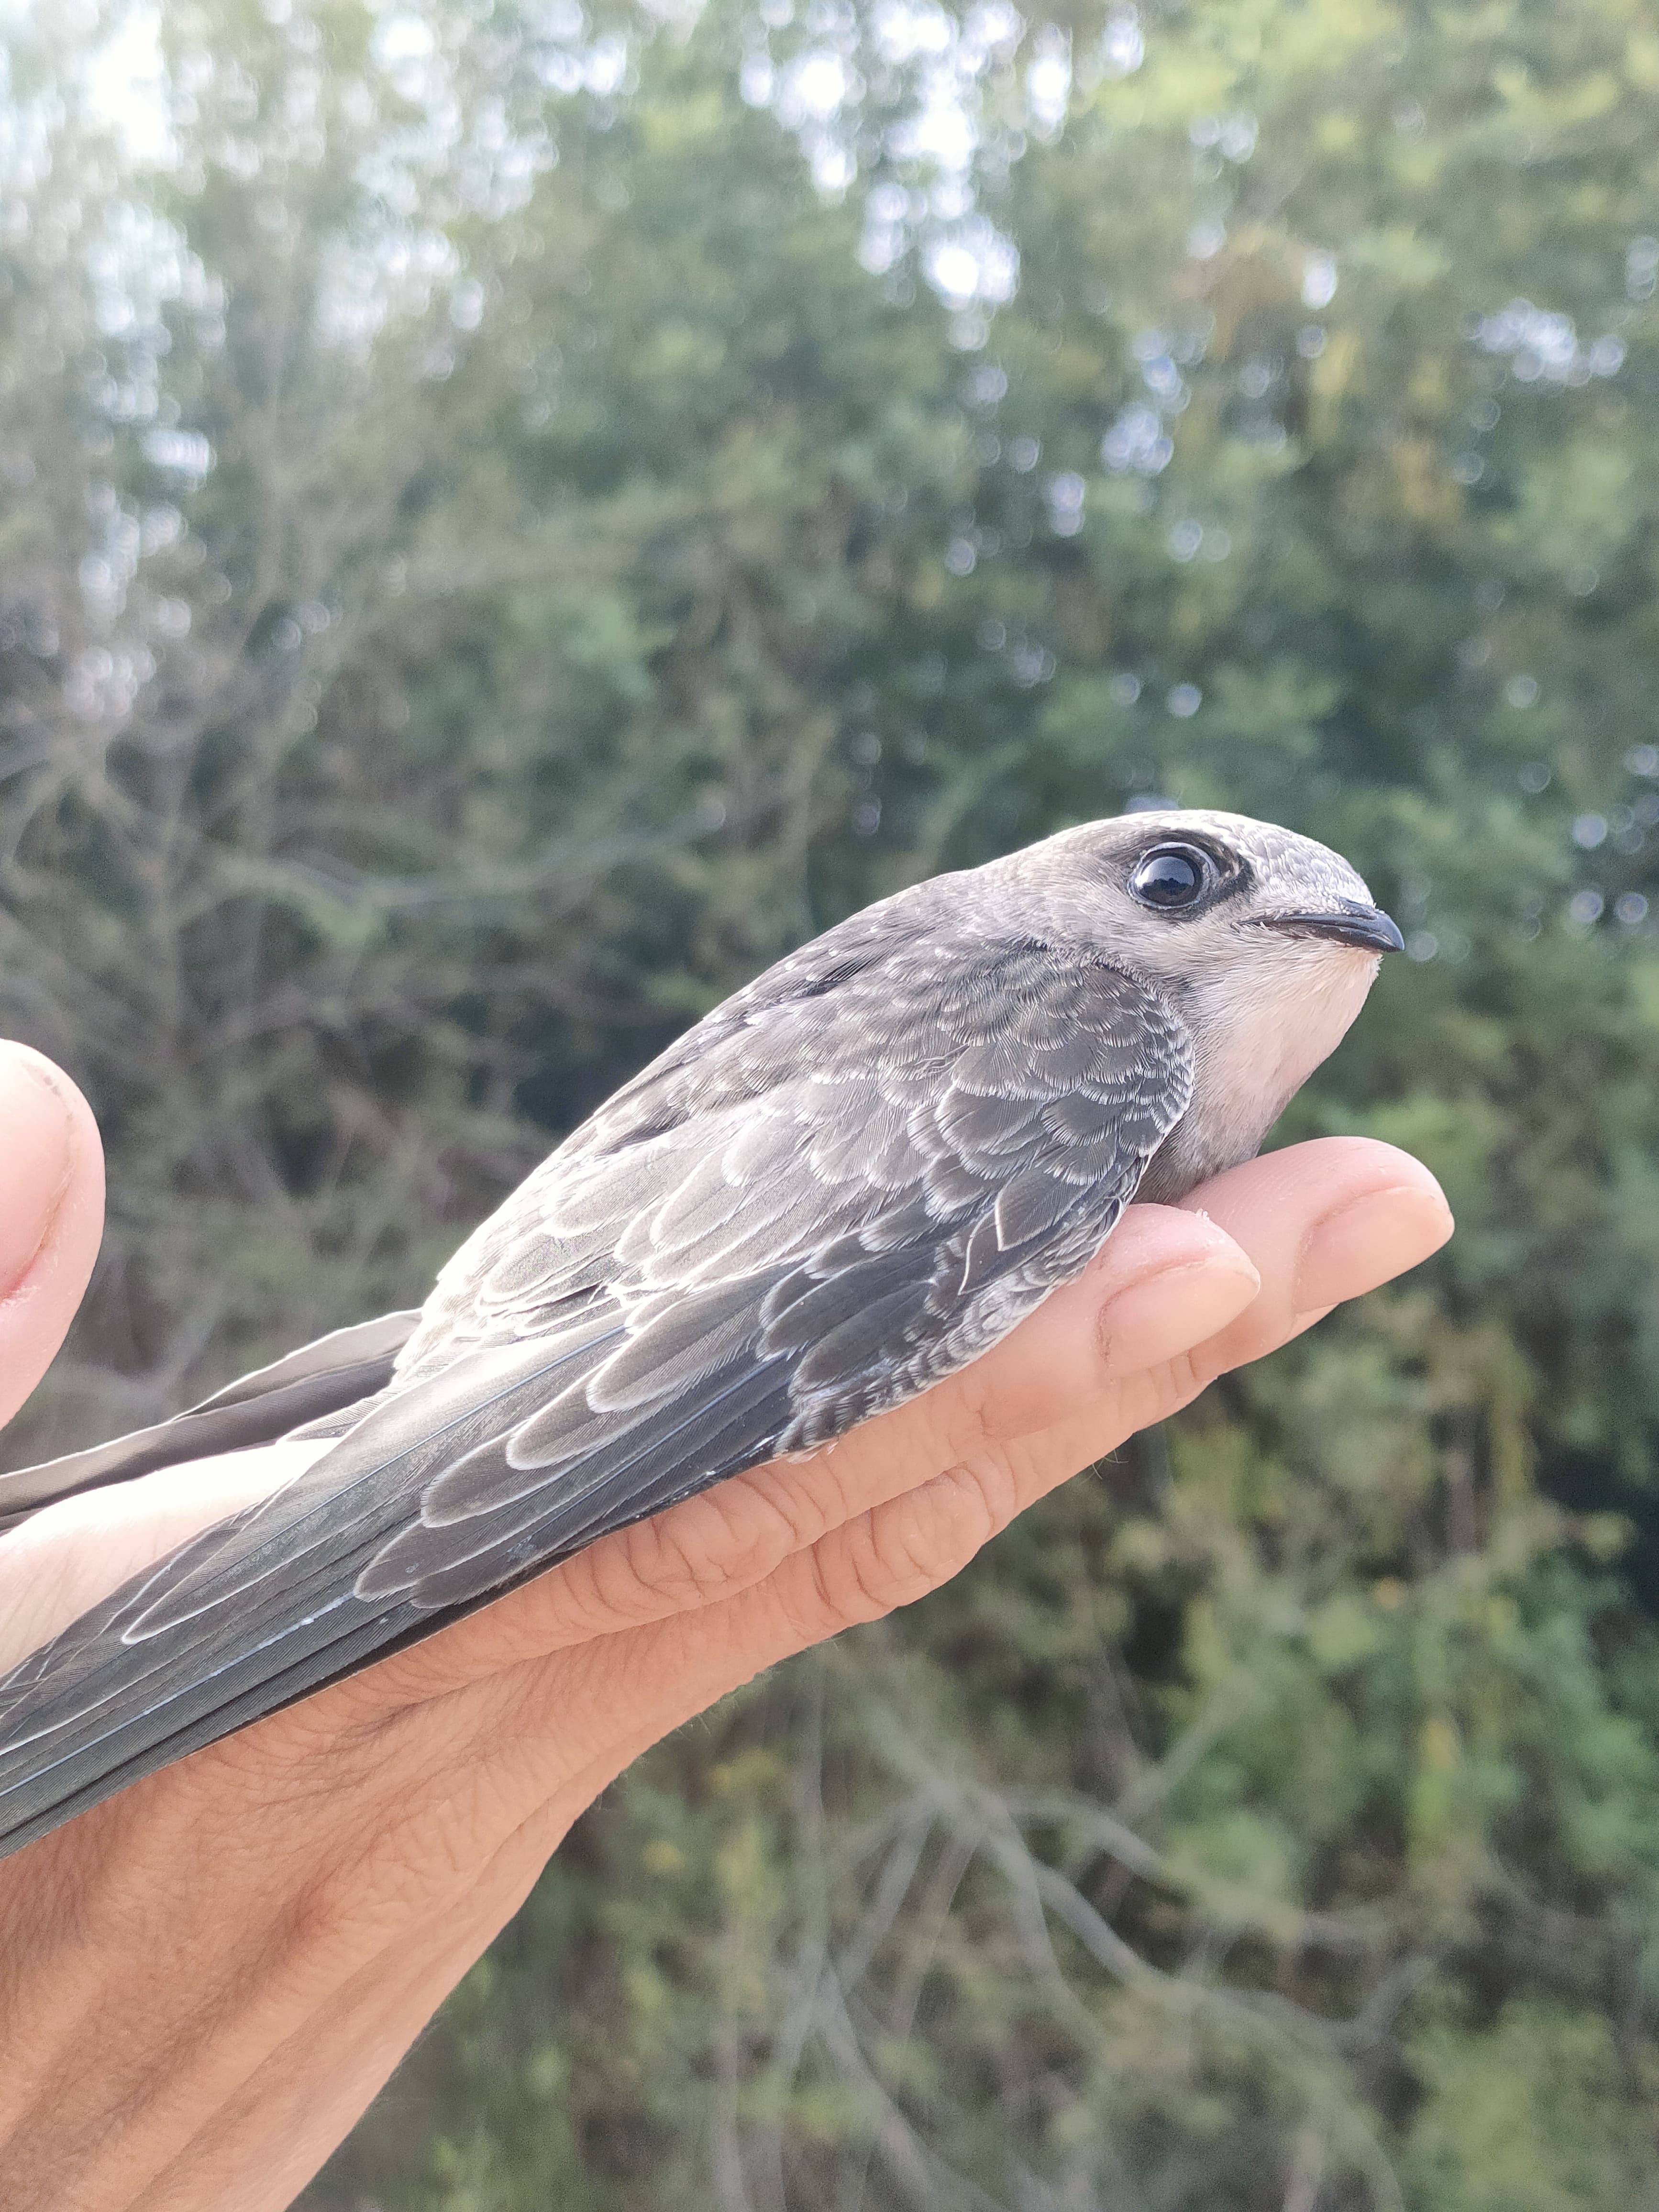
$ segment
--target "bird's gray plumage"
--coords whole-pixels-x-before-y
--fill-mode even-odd
[[[397,1356],[421,1319],[419,1309],[393,1313],[332,1333],[235,1382],[173,1418],[109,1443],[0,1477],[0,1533],[29,1517],[47,1504],[209,1455],[240,1450],[286,1437],[309,1425],[317,1433],[329,1415],[360,1406],[393,1381]]]
[[[766,1459],[821,1444],[964,1365],[1087,1264],[1138,1188],[1165,1199],[1254,1150],[1288,1094],[1346,1027],[1375,970],[1379,921],[1358,877],[1325,848],[1238,817],[1170,813],[1089,825],[972,873],[933,879],[856,915],[781,963],[699,1024],[560,1146],[455,1255],[423,1310],[326,1340],[142,1437],[0,1480],[0,1521],[76,1488],[234,1443],[320,1432],[338,1441],[276,1495],[198,1536],[100,1604],[0,1681],[0,1852],[15,1848],[135,1778],[431,1629],[610,1532]],[[1173,840],[1203,856],[1209,891],[1192,914],[1147,910],[1130,889],[1142,855]]]

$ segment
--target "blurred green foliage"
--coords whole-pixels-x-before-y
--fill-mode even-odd
[[[0,1010],[87,1083],[112,1148],[112,1228],[95,1296],[18,1455],[134,1420],[315,1329],[421,1295],[434,1262],[562,1129],[685,1022],[780,951],[887,888],[1155,793],[1271,815],[1352,854],[1412,940],[1282,1133],[1364,1129],[1419,1150],[1447,1181],[1461,1235],[1435,1266],[1329,1323],[1049,1501],[927,1606],[780,1672],[642,1761],[582,1827],[307,2201],[416,2212],[1145,2209],[1505,2212],[1659,2205],[1659,31],[1637,0],[1211,0],[1019,16],[921,0],[726,0],[629,12],[509,0],[168,0],[160,17],[42,10],[13,38],[0,150]]]

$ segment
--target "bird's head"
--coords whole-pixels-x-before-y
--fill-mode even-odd
[[[1401,948],[1401,935],[1349,863],[1319,842],[1247,817],[1219,811],[1173,809],[1136,812],[1066,830],[1012,858],[1025,897],[1071,941],[1153,983],[1182,1016],[1192,1036],[1198,1068],[1194,1119],[1206,1133],[1206,1167],[1247,1157],[1296,1089],[1336,1045],[1360,1009],[1385,951]]]
[[[1179,988],[1221,973],[1268,987],[1286,964],[1334,963],[1332,972],[1374,974],[1382,952],[1402,947],[1398,927],[1375,904],[1364,881],[1342,857],[1313,840],[1244,816],[1217,811],[1176,809],[1139,811],[1064,831],[1018,858],[1063,887],[1067,908],[1092,912],[1113,951],[1128,955],[1140,971]]]

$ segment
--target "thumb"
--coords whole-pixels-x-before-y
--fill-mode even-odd
[[[88,1284],[101,1237],[104,1192],[101,1146],[91,1112],[80,1091],[58,1068],[27,1046],[0,1040],[0,1422],[9,1421],[34,1389],[59,1348]]]

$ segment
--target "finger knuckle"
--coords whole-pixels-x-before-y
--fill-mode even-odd
[[[621,1542],[595,1565],[599,1592],[610,1609],[624,1615],[646,1616],[669,1606],[711,1603],[751,1582],[786,1547],[787,1534],[779,1516],[745,1486],[735,1486],[688,1502],[624,1532]]]

